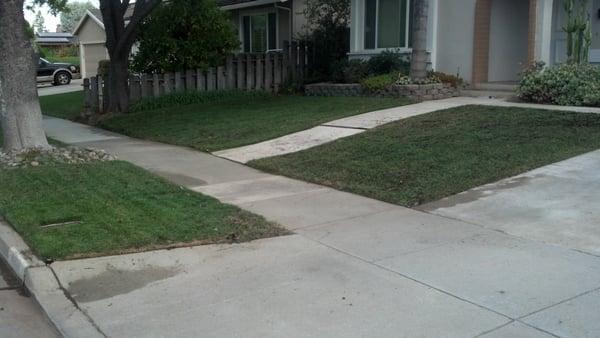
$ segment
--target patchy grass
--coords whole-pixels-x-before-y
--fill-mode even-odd
[[[174,246],[189,243],[199,244],[244,241],[286,234],[286,230],[266,221],[261,217],[222,203],[212,198],[178,187],[131,164],[116,161],[112,162],[97,162],[79,165],[62,165],[0,171],[0,213],[17,231],[40,257],[48,259],[61,259],[111,254]],[[54,223],[65,223],[57,226],[43,227]]]
[[[256,143],[310,128],[334,119],[410,103],[405,99],[360,97],[343,97],[261,96],[253,98],[234,98],[230,100],[164,108],[134,113],[115,117],[102,123],[102,127],[107,129],[134,137],[167,143],[192,147],[204,151],[216,151]]]
[[[469,106],[431,113],[388,124],[370,131],[297,153],[253,161],[249,165],[263,170],[329,186],[381,200],[406,206],[413,206],[432,201],[552,163],[600,148],[600,115],[513,108],[474,106]]]
[[[77,91],[68,93],[45,96],[40,96],[40,104],[42,112],[45,115],[64,119],[73,120],[79,116],[83,108],[84,100],[83,91]]]

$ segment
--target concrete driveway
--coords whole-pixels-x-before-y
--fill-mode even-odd
[[[73,79],[69,85],[55,86],[49,83],[38,84],[38,95],[41,96],[53,95],[78,91],[82,91],[83,89],[82,85],[84,80],[80,79]]]
[[[600,257],[584,252],[577,242],[558,243],[435,214],[440,207],[422,212],[315,185],[263,173],[236,163],[185,148],[138,140],[53,118],[45,118],[47,136],[67,143],[102,148],[181,185],[262,215],[295,231],[295,235],[235,245],[214,245],[53,263],[51,267],[67,292],[103,334],[116,337],[283,337],[593,337],[600,336]],[[570,198],[569,192],[547,188],[538,192],[539,201],[561,192],[563,203]],[[600,201],[598,194],[584,193],[589,203],[578,217],[588,214]],[[577,164],[565,167],[562,175],[586,176],[572,171],[583,164],[576,157]],[[592,158],[586,172],[590,183],[594,177],[588,170],[598,171]],[[513,220],[526,229],[532,217]],[[561,222],[550,210],[545,221]],[[500,213],[510,213],[514,209],[500,207]]]
[[[520,237],[564,247],[600,256],[600,151],[596,151],[553,164],[510,178],[474,189],[421,207],[420,209],[431,213],[464,221]]]

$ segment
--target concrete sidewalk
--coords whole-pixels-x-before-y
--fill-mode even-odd
[[[385,124],[407,118],[436,111],[468,105],[482,105],[527,108],[589,113],[600,113],[600,108],[559,106],[511,102],[500,99],[492,99],[477,97],[458,97],[443,100],[429,101],[356,115],[325,123],[314,128],[251,145],[214,152],[215,155],[242,163],[246,163],[252,160],[291,153],[307,149],[345,137],[361,133]]]
[[[67,291],[104,334],[118,337],[183,336],[310,337],[396,337],[400,336],[457,337],[481,336],[492,337],[598,337],[600,333],[600,257],[583,253],[567,245],[559,246],[500,232],[470,223],[405,208],[311,184],[266,174],[227,160],[185,148],[137,140],[52,118],[45,118],[48,136],[71,144],[102,148],[181,185],[255,212],[295,230],[296,235],[236,245],[218,245],[53,263],[51,267]]]

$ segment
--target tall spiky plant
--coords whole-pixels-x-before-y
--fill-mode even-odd
[[[591,33],[591,24],[588,13],[586,11],[588,0],[579,0],[578,10],[576,7],[576,0],[564,0],[564,9],[567,15],[567,22],[563,29],[563,30],[567,35],[567,56],[569,62],[578,63],[583,63],[587,61],[592,38]]]

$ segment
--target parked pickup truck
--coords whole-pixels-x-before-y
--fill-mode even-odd
[[[80,76],[79,71],[79,67],[72,64],[64,63],[53,63],[41,57],[39,60],[37,72],[37,83],[46,82],[50,82],[54,85],[66,85],[70,83],[72,78],[77,78]]]

